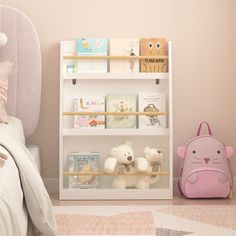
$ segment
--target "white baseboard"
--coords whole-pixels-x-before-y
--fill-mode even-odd
[[[58,194],[59,192],[59,179],[57,178],[44,178],[43,180],[46,188],[49,193],[52,194]],[[178,178],[176,177],[174,177],[173,182],[173,189],[174,193],[177,193],[179,191],[178,188],[177,181],[178,183]],[[234,177],[233,180],[233,191],[236,192],[236,177]]]

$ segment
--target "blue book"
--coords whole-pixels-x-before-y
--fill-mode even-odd
[[[77,39],[77,55],[82,56],[104,56],[108,55],[108,39],[104,38],[81,38]],[[78,72],[81,73],[92,73],[90,72],[97,73],[106,73],[108,70],[108,64],[106,59],[90,59],[82,59],[78,60]]]
[[[108,39],[104,38],[80,38],[78,39],[77,40],[77,54],[79,55],[83,54],[90,55],[95,55],[93,54],[100,55],[107,55],[108,51]]]
[[[96,152],[70,152],[68,157],[69,165],[69,172],[73,172],[90,173],[97,172],[99,168],[99,154]],[[98,185],[98,176],[90,175],[75,175],[73,176],[69,176],[69,188],[96,188]]]

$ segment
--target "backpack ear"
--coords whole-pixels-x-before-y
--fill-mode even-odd
[[[227,146],[225,147],[226,149],[226,157],[229,158],[233,156],[234,150],[232,146]]]
[[[181,146],[177,148],[177,154],[180,158],[184,158],[185,156],[186,147],[185,146]]]

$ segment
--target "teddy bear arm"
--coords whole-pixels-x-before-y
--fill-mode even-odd
[[[143,172],[147,171],[148,167],[148,162],[145,158],[141,157],[139,157],[135,159],[137,171],[139,172]]]
[[[110,157],[106,159],[104,163],[104,171],[107,173],[113,173],[115,170],[117,162],[117,159],[113,157]]]

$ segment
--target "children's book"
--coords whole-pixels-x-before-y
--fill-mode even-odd
[[[73,102],[74,112],[104,112],[105,110],[105,98],[101,96],[83,96],[79,97],[74,97]],[[84,115],[80,116],[76,115],[74,117],[74,128],[96,129],[104,129],[105,127],[105,116],[103,115]]]
[[[139,111],[142,112],[166,112],[166,94],[164,93],[140,93],[139,96]],[[140,129],[159,128],[166,128],[166,116],[164,115],[153,115],[147,116],[143,115],[145,116],[139,116],[139,127]]]
[[[69,167],[69,171],[70,173],[75,172],[79,172],[84,174],[86,173],[97,172],[99,169],[99,153],[95,152],[70,152],[68,156]],[[95,188],[99,185],[98,177],[94,175],[70,175],[69,178],[69,182],[68,187],[71,188]]]
[[[137,95],[135,94],[110,94],[106,96],[106,111],[111,112],[136,112],[137,110]],[[136,128],[136,122],[137,124],[136,116],[134,115],[108,115],[106,121],[106,127],[109,128]]]
[[[141,56],[168,56],[168,43],[166,39],[162,38],[142,38],[140,41],[140,48]],[[156,72],[168,72],[168,59],[159,58],[157,59],[151,58],[149,59],[142,59],[141,62],[141,72],[149,72],[147,73]]]
[[[119,38],[121,39],[116,38],[112,38],[111,40],[110,38],[110,55],[113,56],[139,56],[139,39],[135,38],[129,39]],[[110,72],[139,72],[139,60],[135,59],[132,59],[128,60],[110,60]]]
[[[82,56],[107,56],[108,54],[108,39],[104,38],[79,38],[77,41],[77,55]],[[78,62],[78,72],[91,73],[91,72],[98,73],[106,73],[107,71],[107,60],[105,59],[90,59],[79,59]]]
[[[78,62],[74,60],[66,59],[68,60],[63,60],[63,78],[76,78],[76,77],[77,71],[78,73],[77,66]],[[76,55],[76,42],[75,40],[71,41],[73,40],[69,41],[64,41],[63,44],[63,48],[62,50],[63,56],[72,56]]]

